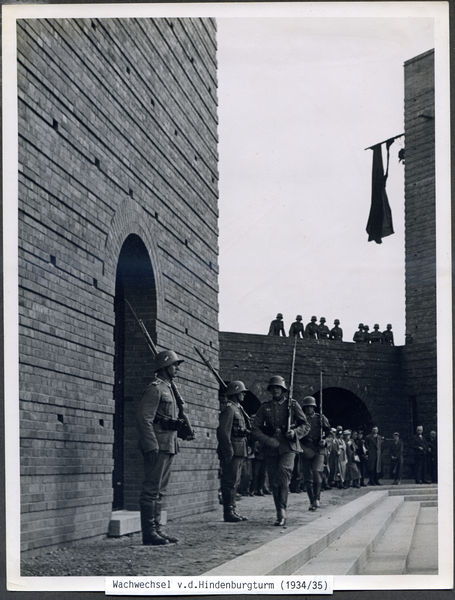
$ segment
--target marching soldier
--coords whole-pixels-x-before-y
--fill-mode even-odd
[[[316,404],[315,397],[308,396],[303,399],[301,405],[310,427],[308,434],[301,438],[300,443],[302,447],[302,453],[301,458],[303,462],[303,471],[305,484],[310,503],[309,510],[314,511],[320,506],[320,498],[325,455],[325,441],[321,436],[321,432],[326,434],[331,432],[330,423],[325,416],[315,412]]]
[[[225,394],[227,401],[223,406],[219,418],[219,425],[217,429],[218,450],[221,466],[221,495],[225,522],[234,522],[245,521],[248,519],[236,513],[236,493],[241,477],[242,465],[248,454],[248,448],[247,439],[249,431],[248,424],[248,418],[241,406],[247,391],[242,381],[233,381],[228,384]]]
[[[253,437],[260,442],[263,452],[270,485],[272,492],[277,513],[276,526],[284,526],[286,522],[286,512],[289,489],[294,463],[295,454],[299,451],[299,439],[309,431],[309,425],[300,405],[293,401],[290,403],[286,394],[287,390],[284,379],[280,376],[273,376],[270,380],[267,388],[273,398],[260,406],[253,421],[252,428]],[[288,428],[289,420],[288,404],[292,405],[290,418],[291,428]]]
[[[292,324],[289,331],[289,337],[304,337],[304,328],[302,322],[301,324],[302,318],[301,314],[296,316],[296,321],[292,323]]]
[[[144,472],[145,476],[142,486],[140,497],[140,508],[143,545],[164,545],[177,542],[177,539],[166,534],[161,527],[162,500],[167,488],[171,473],[172,462],[179,449],[177,435],[177,430],[179,425],[177,404],[172,387],[172,381],[176,376],[182,361],[173,350],[167,350],[158,353],[155,358],[155,368],[156,378],[148,386],[142,396],[136,421],[139,437],[139,447],[144,458]]]
[[[282,313],[278,313],[276,319],[271,322],[268,335],[271,336],[280,336],[280,334],[284,337],[286,337],[285,330],[284,331],[283,317]]]

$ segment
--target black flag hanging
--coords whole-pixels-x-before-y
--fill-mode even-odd
[[[391,212],[386,191],[386,183],[388,175],[389,161],[389,149],[395,138],[391,138],[385,142],[387,150],[387,166],[385,174],[383,169],[382,148],[382,143],[376,145],[371,147],[373,151],[372,188],[371,207],[366,230],[369,235],[368,241],[374,241],[379,244],[382,243],[382,238],[390,235],[394,233]]]

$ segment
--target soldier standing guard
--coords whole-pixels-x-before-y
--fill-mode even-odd
[[[283,317],[282,313],[278,313],[276,319],[271,322],[268,335],[271,336],[280,336],[280,332],[283,337],[286,337],[283,321],[282,322]]]
[[[329,337],[330,340],[341,341],[342,341],[343,337],[343,332],[341,328],[339,327],[340,321],[337,319],[335,319],[334,322],[335,327],[331,329]]]
[[[315,398],[311,396],[307,396],[303,400],[301,405],[310,427],[308,434],[301,439],[300,442],[302,449],[303,472],[305,484],[310,503],[309,510],[314,511],[320,506],[320,498],[322,482],[322,475],[324,467],[325,449],[326,444],[324,440],[321,436],[321,432],[326,434],[331,432],[330,424],[325,416],[315,412],[316,402]]]
[[[219,425],[217,429],[218,448],[217,450],[221,465],[221,493],[224,517],[224,522],[234,522],[245,521],[248,519],[236,513],[236,492],[240,481],[243,462],[248,453],[247,437],[249,432],[247,425],[248,419],[241,406],[247,391],[242,381],[233,381],[228,384],[225,394],[227,401],[222,408],[219,418]]]
[[[260,442],[263,452],[270,485],[272,491],[277,514],[276,526],[284,526],[286,522],[286,512],[289,489],[294,463],[295,455],[300,450],[299,439],[308,433],[310,427],[300,406],[294,401],[290,402],[285,393],[287,390],[284,379],[280,376],[273,376],[269,381],[267,390],[271,393],[271,400],[263,403],[259,408],[253,421],[252,428],[253,437]],[[288,428],[289,420],[288,405],[291,404],[290,429]]]
[[[320,340],[325,339],[323,340],[329,339],[330,330],[326,324],[326,320],[324,317],[320,317],[320,322],[318,326],[318,337]]]
[[[382,344],[383,342],[383,335],[379,329],[379,324],[375,324],[372,332],[369,334],[370,338],[370,343],[373,344]]]
[[[296,316],[296,321],[292,323],[292,324],[289,331],[289,337],[304,337],[304,328],[302,322],[301,324],[302,318],[301,314]]]
[[[392,326],[391,324],[387,324],[387,326],[386,330],[382,332],[382,338],[383,344],[388,345],[394,346],[394,336],[392,330]]]
[[[365,339],[364,327],[363,323],[359,323],[358,329],[355,333],[353,337],[353,341],[356,343],[364,343]]]
[[[155,358],[155,367],[156,379],[149,384],[142,396],[136,420],[139,437],[139,448],[144,458],[144,470],[145,478],[143,482],[140,497],[140,504],[142,539],[144,545],[164,545],[177,542],[177,539],[166,534],[161,527],[161,521],[162,501],[168,485],[171,473],[172,462],[179,449],[177,436],[178,420],[178,411],[177,404],[172,387],[172,381],[176,377],[180,364],[184,361],[179,359],[176,353],[170,350],[166,350],[158,353]]]
[[[305,328],[305,338],[313,339],[317,339],[318,337],[318,326],[316,322],[317,321],[317,317],[312,315],[310,323],[307,324]]]

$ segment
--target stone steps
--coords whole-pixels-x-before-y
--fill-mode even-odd
[[[400,488],[383,489],[369,492],[346,505],[322,512],[318,519],[254,550],[215,568],[203,575],[341,575],[370,574],[381,575],[411,573],[437,573],[437,487],[412,486]],[[425,543],[426,536],[430,541],[430,547]]]

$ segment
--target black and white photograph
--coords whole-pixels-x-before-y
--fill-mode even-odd
[[[144,595],[311,594],[310,581],[324,590],[445,590],[453,588],[453,491],[449,4],[429,2],[403,2],[3,5],[3,199],[6,551],[8,592],[97,591],[127,595],[136,581]]]

